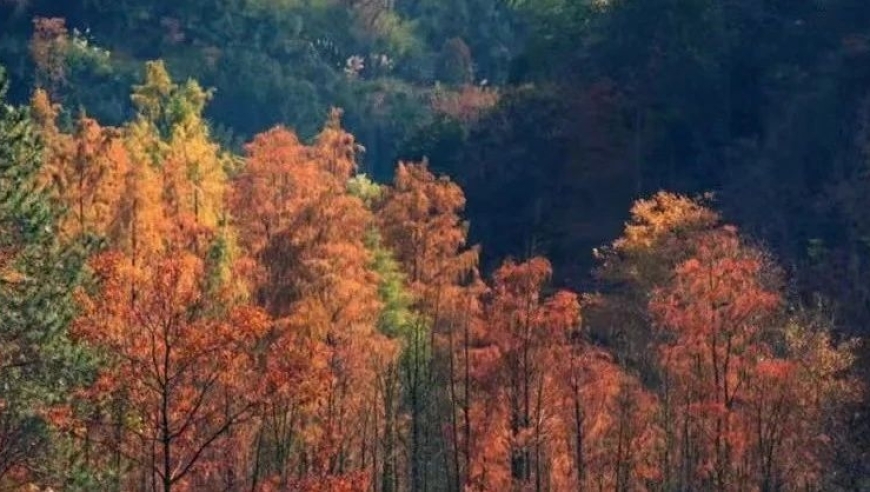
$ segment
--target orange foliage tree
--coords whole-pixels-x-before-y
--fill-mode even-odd
[[[124,178],[128,171],[129,161],[121,130],[103,127],[93,119],[82,115],[78,120],[74,134],[64,134],[56,127],[57,107],[50,102],[46,92],[37,89],[32,99],[32,108],[40,127],[47,149],[42,179],[68,209],[60,228],[65,239],[78,238],[91,234],[104,238],[107,234],[119,205],[124,185]]]
[[[558,339],[578,323],[579,305],[575,294],[562,291],[546,299],[542,294],[542,290],[551,273],[549,262],[542,258],[534,258],[523,264],[507,262],[494,275],[493,286],[485,310],[484,331],[478,343],[491,345],[489,349],[475,353],[477,384],[488,390],[474,400],[472,414],[478,419],[473,424],[477,429],[475,450],[467,485],[474,490],[518,489],[543,490],[551,485],[554,460],[565,459],[556,452],[564,447],[557,444],[554,432],[557,421],[551,409],[558,397],[556,350]]]
[[[695,255],[678,266],[672,284],[659,290],[651,305],[651,309],[670,339],[660,347],[661,362],[678,395],[681,415],[685,422],[680,440],[688,444],[683,451],[684,467],[693,475],[689,482],[697,486],[726,490],[734,481],[747,447],[746,438],[735,431],[738,401],[745,396],[751,376],[756,371],[759,361],[768,354],[761,338],[767,323],[781,301],[777,293],[764,283],[762,259],[758,253],[742,244],[734,228],[725,227],[699,236],[695,245]]]
[[[747,245],[731,226],[722,226],[716,213],[702,201],[662,192],[635,204],[623,236],[597,253],[602,263],[595,275],[608,286],[608,294],[592,296],[585,312],[592,334],[612,346],[618,361],[641,368],[644,386],[656,394],[653,410],[653,434],[643,437],[645,464],[635,471],[649,486],[671,488],[707,488],[715,490],[771,490],[820,486],[820,470],[841,424],[842,405],[836,401],[854,401],[856,390],[847,373],[851,358],[849,344],[836,345],[821,327],[805,328],[803,322],[783,317],[780,273],[763,251]],[[618,486],[638,488],[640,481],[630,485],[622,478]]]
[[[836,458],[850,453],[842,448],[849,419],[844,417],[861,398],[861,388],[850,369],[855,359],[856,340],[833,341],[828,322],[821,318],[818,312],[796,311],[784,320],[770,339],[771,356],[760,361],[749,383],[747,396],[741,403],[746,415],[741,423],[749,445],[745,463],[746,473],[745,482],[761,491],[822,488],[834,486],[825,482],[824,473]]]
[[[124,419],[106,422],[122,426],[122,435],[115,439],[99,438],[113,433],[99,430],[100,421],[86,422],[91,427],[97,426],[98,431],[89,437],[105,445],[117,447],[116,451],[134,463],[142,472],[142,483],[152,482],[160,490],[189,490],[208,477],[208,454],[244,420],[250,417],[260,401],[254,359],[255,350],[268,325],[266,315],[255,309],[241,307],[233,310],[226,319],[214,319],[204,315],[208,301],[203,292],[203,261],[188,253],[174,251],[146,266],[133,270],[119,253],[106,253],[94,259],[93,266],[101,287],[94,295],[82,297],[82,313],[73,326],[74,335],[103,354],[107,361],[93,385],[81,395],[101,407],[110,408],[113,401],[124,406]],[[137,277],[135,297],[128,288],[130,277]],[[92,417],[100,419],[101,413],[95,412]]]
[[[426,164],[412,164],[400,163],[396,169],[393,186],[387,189],[383,205],[379,211],[379,225],[386,244],[390,246],[407,273],[410,286],[427,312],[438,312],[439,292],[476,267],[478,252],[477,248],[466,249],[466,228],[462,222],[460,214],[465,204],[465,198],[460,187],[445,177],[438,178],[429,171]]]
[[[372,412],[378,367],[395,352],[389,341],[375,330],[380,307],[377,276],[371,269],[372,257],[364,242],[373,218],[361,199],[347,192],[346,184],[356,166],[354,138],[342,130],[335,111],[313,146],[302,145],[294,134],[279,127],[257,137],[247,146],[248,166],[236,177],[230,199],[240,231],[242,244],[249,249],[248,269],[258,303],[268,310],[276,320],[270,332],[267,362],[267,379],[272,396],[260,430],[268,451],[264,474],[276,474],[279,486],[343,476],[352,481],[362,471],[371,469],[376,458],[371,441],[378,435],[378,414]]]
[[[590,328],[598,338],[603,338],[613,349],[620,362],[638,364],[646,374],[646,379],[654,379],[657,371],[654,355],[648,349],[657,337],[648,309],[649,298],[653,290],[667,282],[672,273],[673,268],[692,254],[692,239],[699,234],[719,225],[719,216],[702,201],[671,193],[660,192],[647,199],[638,200],[633,205],[622,236],[609,245],[593,251],[601,263],[594,273],[598,281],[608,286],[608,294],[590,303],[586,312]]]
[[[600,488],[619,490],[642,490],[657,479],[659,471],[653,452],[661,435],[656,416],[659,408],[657,398],[634,377],[616,363],[612,355],[589,341],[588,332],[575,326],[565,331],[553,355],[557,398],[552,405],[556,417],[555,434],[563,438],[553,441],[554,455],[552,483],[559,490],[580,490]]]
[[[153,472],[150,480],[166,489],[188,482],[189,471],[209,460],[214,443],[257,405],[256,391],[234,387],[230,379],[254,380],[244,372],[250,367],[234,367],[248,360],[266,321],[255,310],[240,311],[233,301],[231,280],[223,274],[225,258],[216,253],[232,234],[221,225],[224,174],[222,155],[210,140],[201,115],[206,95],[193,81],[182,87],[174,85],[160,62],[147,66],[145,81],[133,96],[139,110],[136,120],[119,130],[101,128],[93,121],[82,117],[75,135],[62,135],[54,124],[55,108],[38,92],[33,105],[51,150],[46,180],[58,191],[59,198],[71,211],[64,230],[71,238],[90,233],[104,238],[107,251],[94,258],[95,271],[104,278],[99,294],[83,297],[83,312],[75,327],[82,342],[108,357],[110,367],[86,393],[87,401],[103,403],[110,413],[83,417],[104,429],[83,434],[86,443],[94,439],[114,450],[115,473],[121,473],[122,457]],[[164,356],[163,367],[142,367],[158,355]],[[112,376],[125,369],[125,376],[115,381]],[[166,400],[156,409],[154,399]],[[108,426],[117,429],[112,433],[102,432]]]
[[[386,188],[377,207],[377,224],[384,243],[393,253],[405,275],[414,310],[420,315],[406,337],[403,356],[402,373],[410,417],[410,470],[411,488],[422,489],[437,465],[431,458],[435,442],[445,442],[450,448],[449,470],[440,475],[452,477],[453,487],[458,489],[469,458],[468,450],[460,451],[460,441],[468,442],[468,436],[459,438],[460,429],[469,430],[468,345],[470,328],[479,313],[477,297],[482,287],[477,273],[478,247],[468,248],[466,242],[467,228],[460,215],[466,201],[462,190],[446,177],[437,177],[428,170],[426,163],[416,164],[400,163],[396,170],[392,186]],[[441,412],[437,402],[445,400],[448,410]],[[441,431],[450,428],[450,435],[445,437]]]

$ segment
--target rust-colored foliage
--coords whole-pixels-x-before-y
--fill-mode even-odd
[[[324,170],[343,183],[352,176],[353,172],[357,170],[356,156],[361,147],[356,143],[353,135],[345,131],[341,126],[341,120],[342,110],[332,107],[325,125],[321,132],[317,137],[313,148],[319,168]]]
[[[466,228],[461,220],[460,213],[466,203],[461,189],[445,177],[438,178],[429,171],[426,164],[412,164],[400,163],[396,170],[393,186],[387,190],[383,203],[378,212],[379,226],[385,242],[394,252],[407,275],[411,291],[417,298],[423,311],[437,318],[439,305],[448,287],[461,285],[462,278],[476,274],[478,251],[477,247],[466,249]]]
[[[267,317],[255,308],[238,307],[224,319],[212,319],[204,315],[203,264],[198,258],[182,251],[174,251],[148,264],[133,270],[119,253],[107,253],[94,258],[92,265],[101,282],[96,295],[82,297],[82,314],[75,322],[73,332],[76,337],[106,355],[108,364],[82,396],[96,405],[111,408],[120,405],[125,409],[120,421],[108,421],[106,431],[97,435],[99,442],[144,468],[146,476],[152,474],[163,491],[188,489],[208,475],[206,455],[242,421],[249,417],[259,402],[260,390],[254,362],[255,348],[268,327]],[[112,439],[111,426],[121,426],[122,434]],[[131,282],[138,285],[134,295],[127,286]]]
[[[395,356],[395,347],[375,330],[380,308],[377,291],[377,277],[371,269],[372,258],[363,240],[374,219],[362,201],[347,192],[344,185],[355,167],[353,138],[339,127],[338,112],[334,112],[314,146],[305,146],[290,132],[280,127],[258,136],[247,147],[249,164],[235,180],[230,201],[239,225],[243,244],[248,247],[251,278],[258,302],[276,318],[268,342],[265,380],[270,388],[269,408],[263,419],[261,432],[268,436],[271,456],[265,467],[277,476],[277,483],[284,488],[295,482],[301,488],[316,478],[362,471],[372,458],[369,449],[375,446],[366,440],[378,435],[373,407],[379,367]],[[290,450],[289,443],[297,443],[298,449]]]
[[[661,435],[655,417],[659,407],[656,397],[616,363],[608,352],[589,343],[585,333],[573,328],[566,331],[553,358],[557,372],[554,380],[558,386],[558,400],[554,401],[553,409],[557,416],[556,435],[563,437],[553,443],[556,457],[552,479],[557,490],[577,490],[600,487],[616,490],[643,490],[646,481],[657,479],[659,473],[653,452]]]
[[[854,361],[855,341],[848,341],[838,344],[832,341],[826,327],[814,319],[799,315],[788,320],[780,335],[783,346],[779,354],[759,361],[748,387],[748,394],[743,403],[745,414],[741,431],[746,435],[748,443],[746,481],[763,491],[781,489],[793,490],[822,483],[825,467],[831,466],[833,457],[846,451],[837,447],[843,442],[842,435],[846,421],[841,413],[861,399],[860,387],[848,369]]]
[[[120,202],[125,179],[130,163],[121,130],[102,127],[96,120],[83,116],[78,119],[74,134],[62,134],[56,126],[57,107],[51,103],[46,92],[37,89],[32,100],[32,108],[40,127],[47,149],[42,179],[69,211],[64,217],[61,230],[65,238],[76,238],[86,234],[93,234],[103,237],[107,235]]]
[[[639,200],[631,207],[631,218],[626,224],[622,236],[609,245],[594,251],[601,264],[594,272],[598,280],[610,286],[608,294],[600,297],[590,304],[586,314],[592,331],[611,346],[620,360],[639,365],[646,378],[653,379],[658,369],[654,355],[648,347],[658,339],[648,310],[649,299],[654,289],[666,283],[677,265],[692,255],[694,237],[719,225],[719,216],[707,207],[704,202],[672,193],[660,192],[648,199]]]
[[[535,258],[521,264],[506,262],[494,275],[491,298],[486,307],[484,343],[488,342],[491,349],[476,354],[474,373],[480,386],[487,390],[474,401],[473,415],[477,432],[468,485],[473,490],[538,487],[552,483],[553,460],[566,459],[555,451],[561,449],[553,432],[558,420],[551,409],[558,397],[556,351],[559,339],[578,323],[579,305],[575,294],[560,292],[548,298],[542,296],[542,290],[551,273],[549,262],[542,258]]]
[[[410,408],[410,471],[412,488],[422,488],[431,458],[427,457],[426,442],[446,437],[453,448],[449,450],[450,474],[456,489],[468,473],[472,442],[470,368],[472,328],[480,314],[478,296],[483,287],[477,275],[478,247],[466,248],[467,228],[459,216],[466,201],[461,189],[445,177],[437,177],[428,170],[426,163],[416,164],[400,163],[396,170],[393,185],[385,188],[384,195],[377,205],[377,224],[385,245],[390,248],[405,274],[415,310],[420,314],[406,347],[402,369]],[[435,378],[444,379],[450,410],[442,415],[428,415],[436,385]],[[448,428],[448,436],[439,435]]]
[[[245,146],[248,158],[243,172],[235,178],[230,194],[230,206],[243,231],[242,236],[243,243],[252,255],[261,255],[269,241],[279,232],[288,229],[293,211],[299,208],[304,197],[322,184],[317,182],[319,175],[315,166],[308,158],[309,151],[299,140],[295,134],[282,127],[277,127],[258,135]]]
[[[854,401],[854,387],[844,375],[820,367],[848,367],[848,349],[835,347],[822,331],[810,332],[798,322],[782,320],[779,272],[765,253],[744,243],[733,227],[719,225],[719,217],[700,201],[660,192],[651,199],[636,202],[622,238],[598,253],[602,263],[596,275],[612,287],[607,294],[591,296],[586,313],[593,333],[610,343],[619,359],[641,368],[645,386],[656,394],[651,400],[648,389],[620,402],[648,402],[636,419],[647,419],[652,431],[639,434],[640,441],[631,449],[641,452],[631,467],[634,478],[617,469],[615,487],[631,490],[652,487],[729,491],[798,489],[818,486],[830,436],[839,433],[834,400]],[[828,363],[808,362],[811,352]]]
[[[763,282],[762,261],[758,253],[742,244],[734,228],[724,227],[700,236],[695,244],[695,255],[678,266],[672,283],[658,291],[650,307],[669,339],[660,349],[661,364],[677,396],[680,418],[686,422],[685,439],[693,449],[684,451],[690,455],[688,466],[695,486],[713,487],[717,490],[731,490],[746,456],[749,436],[738,432],[740,401],[745,399],[752,375],[757,373],[759,361],[771,354],[761,339],[763,331],[780,302],[778,294],[770,290]]]

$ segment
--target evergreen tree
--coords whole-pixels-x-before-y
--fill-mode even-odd
[[[81,274],[80,254],[60,244],[56,232],[59,211],[37,179],[42,163],[43,148],[27,109],[8,105],[4,100],[8,85],[1,69],[0,71],[0,158],[0,382],[0,484],[7,480],[21,480],[38,471],[36,461],[48,448],[48,430],[41,415],[51,404],[62,400],[75,380],[80,377],[82,356],[70,344],[65,332],[73,310],[72,294]]]

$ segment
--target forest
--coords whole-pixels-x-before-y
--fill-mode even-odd
[[[223,492],[870,492],[870,3],[852,0],[0,0],[0,491]]]

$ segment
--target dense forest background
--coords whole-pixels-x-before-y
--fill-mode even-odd
[[[1,181],[7,188],[0,223],[20,232],[0,241],[0,267],[15,257],[52,280],[36,290],[3,295],[18,310],[0,321],[22,327],[39,326],[60,340],[72,325],[87,343],[33,342],[29,353],[51,362],[20,393],[50,406],[74,393],[93,405],[94,396],[73,388],[99,381],[93,346],[119,346],[98,333],[98,321],[122,314],[97,302],[96,289],[118,289],[135,274],[154,279],[153,299],[133,289],[131,302],[158,302],[159,282],[178,284],[193,270],[207,280],[194,297],[216,295],[204,312],[248,298],[271,322],[249,327],[257,349],[282,343],[272,321],[292,319],[311,290],[335,296],[375,285],[380,304],[381,351],[397,350],[403,362],[352,376],[380,381],[374,400],[392,388],[396,402],[365,411],[386,419],[358,439],[381,439],[371,454],[374,481],[340,473],[277,438],[262,448],[277,487],[318,490],[300,469],[344,477],[349,490],[478,490],[502,486],[485,475],[475,445],[499,449],[486,430],[475,436],[472,390],[489,395],[492,370],[472,369],[471,350],[524,343],[558,360],[553,343],[517,335],[523,342],[500,342],[484,328],[453,333],[473,318],[483,326],[514,326],[494,311],[532,309],[509,302],[518,289],[540,291],[542,324],[568,325],[560,289],[588,293],[574,300],[583,326],[583,347],[604,351],[632,382],[631,391],[653,393],[660,406],[675,370],[655,355],[681,338],[652,327],[692,327],[695,314],[669,309],[698,293],[680,282],[680,261],[723,255],[741,264],[733,289],[758,294],[745,316],[771,311],[768,326],[800,325],[824,338],[827,378],[851,383],[826,402],[791,404],[816,411],[803,432],[830,432],[829,448],[793,437],[776,440],[805,450],[818,469],[793,471],[811,490],[868,490],[870,419],[862,389],[870,377],[870,186],[870,6],[863,0],[135,0],[0,0],[0,61],[8,83],[3,128],[7,135]],[[662,457],[656,473],[621,455],[624,431],[641,441],[653,438],[617,425],[616,464],[581,466],[560,483],[559,463],[519,452],[520,428],[547,412],[526,410],[512,425],[510,481],[542,491],[595,479],[602,490],[797,490],[769,461],[756,488],[750,465],[727,471],[722,458],[740,446],[720,448],[720,416],[710,462],[701,446],[677,445],[683,461]],[[137,219],[120,196],[149,196],[149,185],[166,201],[166,240],[200,260],[201,266],[163,264],[173,256],[133,233]],[[33,465],[49,483],[121,485],[122,460],[148,469],[118,433],[112,463],[75,455],[76,478]],[[336,251],[372,257],[349,266],[376,275],[354,287],[316,283],[322,271],[277,270],[272,262],[335,257]],[[277,161],[320,163],[286,180],[322,193],[297,202],[255,184]],[[335,250],[305,249],[333,237],[327,227],[302,246],[274,231],[331,222],[360,236]],[[161,177],[140,190],[100,165],[153,159]],[[44,176],[99,164],[90,192],[52,192]],[[26,430],[28,445],[50,447],[45,415],[5,421],[7,442]],[[748,347],[760,343],[783,360],[815,360],[783,333],[740,339]],[[206,169],[170,177],[161,165],[180,153],[199,152],[222,177],[209,185]],[[413,224],[428,213],[449,244],[428,251]],[[0,478],[21,470],[25,448],[4,448],[0,437]],[[610,403],[634,416],[646,397],[620,391]],[[193,219],[177,212],[185,191],[196,190]],[[96,447],[98,437],[70,431],[76,418],[64,416],[59,427]],[[226,412],[226,431],[261,402]],[[113,248],[148,274],[118,270]],[[60,223],[64,233],[41,237],[37,224]],[[532,381],[558,377],[522,363]],[[675,394],[690,400],[700,387],[685,383]],[[236,276],[247,279],[247,287],[214,287]],[[318,216],[317,207],[334,207],[345,219]],[[276,221],[258,230],[253,210]],[[355,470],[357,459],[338,452],[338,461]],[[694,460],[711,469],[692,479]],[[187,484],[215,484],[207,473]],[[723,407],[734,413],[726,381]],[[257,197],[268,197],[271,208],[256,209]],[[573,463],[588,463],[575,443]],[[423,194],[433,205],[414,214]],[[117,430],[125,411],[112,405]],[[534,430],[537,453],[546,432]],[[169,463],[154,476],[173,477]],[[416,328],[391,332],[384,323]],[[698,438],[686,426],[680,438]],[[225,186],[231,199],[215,198]],[[389,462],[400,447],[406,457]],[[761,301],[775,291],[778,303]],[[205,462],[218,462],[210,447]]]
[[[4,0],[0,57],[11,76],[13,101],[25,102],[35,81],[50,90],[70,121],[82,110],[106,124],[120,124],[134,113],[128,90],[141,78],[144,61],[161,58],[176,79],[194,78],[216,92],[205,113],[218,140],[235,149],[254,134],[278,123],[294,128],[304,139],[314,136],[330,107],[343,107],[345,124],[366,148],[361,169],[379,180],[389,179],[396,160],[428,157],[434,169],[448,173],[467,190],[473,241],[488,244],[490,266],[504,257],[546,253],[556,263],[559,280],[571,286],[587,285],[593,249],[618,234],[632,200],[662,189],[690,193],[714,192],[724,215],[770,247],[796,276],[802,294],[820,293],[837,304],[843,326],[859,332],[870,314],[870,292],[862,286],[867,267],[867,228],[862,205],[866,175],[866,71],[868,9],[858,0],[780,2],[772,1],[534,2],[486,0],[324,1],[61,2]],[[66,19],[67,49],[34,63],[31,47],[35,17]],[[49,44],[61,27],[43,26],[40,36]]]

